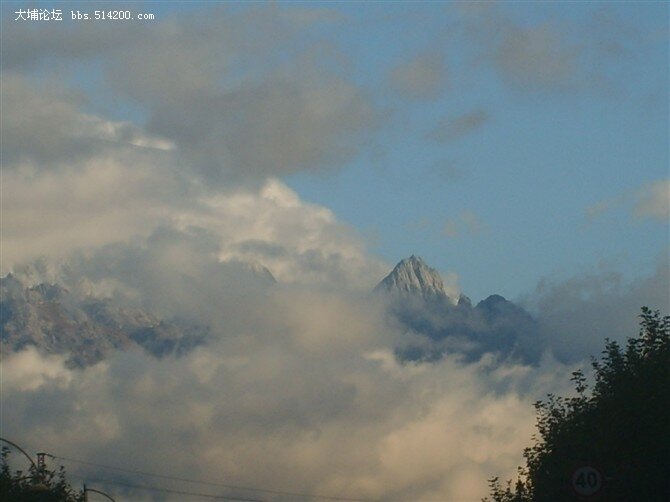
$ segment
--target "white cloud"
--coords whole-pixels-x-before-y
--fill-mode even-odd
[[[381,299],[350,290],[326,291],[304,286],[254,287],[253,276],[217,260],[218,238],[204,231],[163,229],[135,245],[113,245],[71,264],[94,280],[112,280],[137,292],[140,298],[174,314],[190,312],[214,328],[208,344],[180,358],[155,359],[136,352],[119,353],[99,365],[82,370],[64,369],[63,358],[45,358],[32,350],[3,357],[2,410],[3,434],[28,447],[79,459],[190,478],[300,492],[379,499],[428,500],[477,499],[487,493],[486,481],[490,476],[512,477],[534,429],[533,402],[551,391],[565,396],[573,367],[559,364],[548,355],[535,367],[496,361],[490,354],[470,365],[450,356],[431,364],[399,364],[392,351],[408,335],[385,323]],[[637,302],[654,299],[667,302],[667,265],[653,277],[621,288],[615,275],[541,286],[536,309],[551,349],[560,356],[598,354],[604,340],[593,336],[594,327],[616,340],[635,333]],[[265,195],[285,207],[299,207],[301,202],[279,186]],[[93,469],[68,464],[70,472],[90,478],[109,477]],[[105,490],[114,493],[119,488],[109,485]],[[185,488],[168,482],[166,488]]]
[[[477,109],[456,117],[446,117],[442,118],[439,124],[430,134],[430,138],[441,143],[449,143],[454,141],[475,131],[483,126],[489,119],[489,115],[484,109]]]
[[[28,167],[5,172],[3,176],[2,195],[3,274],[15,266],[43,255],[52,258],[63,258],[76,249],[96,247],[113,242],[125,240],[135,235],[145,235],[154,227],[166,221],[169,214],[178,211],[184,202],[181,185],[174,173],[154,166],[155,159],[149,159],[141,152],[127,152],[117,156],[102,156],[85,164],[50,172],[36,173]]]
[[[220,258],[226,260],[256,261],[267,267],[280,282],[314,283],[333,286],[356,285],[370,289],[384,274],[387,268],[384,264],[368,256],[364,240],[350,228],[338,222],[333,213],[326,208],[302,202],[295,193],[280,181],[271,178],[258,190],[241,190],[232,194],[220,194],[205,198],[201,206],[194,211],[186,211],[176,216],[176,225],[181,228],[196,226],[208,229],[220,238]]]
[[[448,219],[445,223],[442,231],[444,236],[451,238],[467,235],[476,235],[486,231],[487,227],[486,225],[476,214],[469,210],[465,210],[460,212],[457,217]]]
[[[635,215],[639,219],[652,218],[667,224],[670,217],[670,180],[659,180],[646,184],[639,188],[608,199],[602,200],[586,208],[586,216],[588,221],[592,222],[605,214],[613,211],[619,208],[624,207]]]
[[[81,112],[87,100],[82,92],[65,89],[57,81],[37,82],[24,76],[9,73],[2,76],[2,117],[3,169],[19,169],[28,165],[37,171],[53,171],[76,164],[82,164],[87,160],[136,147],[170,150],[175,146],[164,139],[146,134],[138,127],[129,122],[109,121],[97,116]]]
[[[516,85],[527,85],[531,87],[558,87],[575,85],[575,79],[578,73],[578,61],[579,53],[576,47],[571,47],[563,34],[558,33],[556,27],[549,24],[545,24],[524,28],[516,27],[503,36],[494,55],[495,64],[502,75]]]
[[[551,390],[564,390],[570,369],[554,363],[535,368],[497,363],[491,356],[469,366],[449,356],[433,365],[398,364],[392,352],[407,335],[385,321],[383,300],[349,286],[330,290],[299,284],[266,287],[233,263],[221,262],[218,254],[238,238],[248,242],[247,229],[283,243],[298,262],[300,246],[327,246],[317,229],[337,224],[327,210],[306,206],[281,183],[272,182],[259,192],[239,192],[204,203],[210,218],[231,223],[231,228],[220,228],[208,221],[182,221],[182,230],[160,227],[145,239],[111,245],[70,258],[68,275],[76,285],[83,276],[91,283],[115,286],[148,309],[177,316],[189,316],[213,328],[207,344],[182,357],[158,360],[136,352],[119,353],[93,367],[74,371],[34,353],[9,355],[2,363],[17,377],[2,388],[3,434],[24,445],[68,457],[198,479],[300,492],[386,499],[430,499],[477,498],[487,493],[486,479],[493,475],[511,476],[531,435],[534,420],[532,402]],[[71,465],[69,471],[93,479],[110,475]],[[285,220],[295,223],[288,237],[273,237],[274,228],[288,225]],[[296,240],[291,247],[280,239]]]
[[[120,95],[140,100],[146,108],[147,124],[144,129],[128,122],[111,121],[84,111],[89,102],[84,93],[61,89],[50,76],[42,85],[15,71],[33,65],[36,54],[15,57],[26,45],[10,42],[6,58],[13,70],[3,73],[3,146],[2,221],[3,248],[2,273],[40,256],[61,260],[77,249],[89,252],[112,243],[145,238],[161,227],[187,231],[196,226],[215,239],[219,258],[266,265],[280,281],[338,286],[346,283],[368,288],[381,278],[386,267],[367,255],[363,239],[324,208],[304,203],[290,189],[271,176],[306,170],[343,166],[369,139],[380,117],[368,96],[343,73],[326,74],[287,46],[288,62],[275,67],[277,44],[285,44],[317,23],[338,21],[329,16],[311,16],[308,8],[298,20],[273,9],[251,9],[237,15],[222,9],[213,9],[208,16],[180,17],[151,26],[151,37],[123,29],[121,47],[136,46],[134,50],[116,51],[96,43],[94,31],[73,31],[71,38],[48,29],[25,41],[53,53],[48,40],[57,39],[66,50],[41,63],[65,60],[82,61],[96,55],[107,72],[108,82]],[[228,70],[232,61],[241,64],[234,78]],[[183,56],[179,58],[165,47],[173,48]],[[99,36],[113,37],[104,28]]]
[[[222,193],[214,193],[187,172],[183,173],[173,145],[166,140],[145,134],[131,124],[115,122],[70,110],[74,127],[67,127],[67,133],[76,139],[96,137],[101,143],[82,157],[63,158],[52,165],[41,162],[39,152],[24,158],[19,155],[4,173],[2,187],[3,274],[20,264],[41,257],[62,260],[75,250],[91,250],[111,243],[146,237],[159,227],[171,227],[182,230],[198,227],[215,236],[218,242],[220,259],[242,261],[267,266],[280,281],[314,283],[336,286],[346,283],[368,288],[381,278],[386,268],[381,262],[368,256],[365,241],[352,229],[340,223],[329,209],[302,202],[297,195],[279,180],[269,179],[250,188],[236,187]],[[62,148],[66,148],[70,139],[59,137],[53,140]]]
[[[129,143],[147,145],[146,137],[155,137],[150,144],[161,148],[171,145],[184,170],[203,179],[211,186],[230,188],[231,183],[250,185],[274,176],[307,170],[339,169],[368,146],[383,117],[376,104],[342,65],[324,65],[319,57],[307,57],[321,43],[312,27],[339,21],[323,10],[287,11],[273,7],[245,9],[239,12],[220,5],[195,14],[162,18],[149,26],[123,27],[114,32],[102,27],[98,32],[84,28],[64,33],[47,28],[36,33],[6,25],[9,43],[2,55],[11,71],[3,72],[3,142],[10,147],[3,151],[5,161],[33,159],[43,169],[73,159],[85,158],[107,148],[108,138],[95,137],[100,130],[82,119],[81,109],[95,99],[80,92],[53,91],[59,86],[49,77],[43,78],[49,85],[37,86],[18,72],[38,63],[45,71],[66,60],[76,66],[94,57],[104,74],[107,91],[123,104],[133,100],[147,117],[142,141],[133,139],[139,131],[127,126],[120,128]],[[119,129],[102,134],[116,136]]]
[[[640,53],[647,50],[639,31],[627,20],[614,10],[609,8],[596,9],[586,15],[573,19],[549,15],[533,20],[517,18],[510,9],[501,8],[500,4],[489,3],[476,6],[453,6],[459,16],[459,24],[467,41],[475,50],[473,61],[478,64],[485,62],[495,71],[503,83],[511,87],[525,91],[556,92],[570,92],[597,91],[599,95],[619,88],[625,80],[620,77],[630,72],[630,62]]]
[[[431,52],[426,51],[403,62],[393,69],[390,76],[391,85],[394,90],[404,96],[413,99],[435,99],[443,93],[446,87],[446,70],[443,54],[435,51]]]
[[[601,352],[606,338],[621,343],[638,332],[638,315],[642,306],[665,311],[670,303],[670,279],[666,253],[664,252],[656,268],[651,275],[627,282],[613,270],[603,270],[589,274],[585,274],[563,281],[555,281],[547,277],[540,281],[535,292],[526,298],[527,307],[539,321],[543,344],[562,361],[568,361],[584,357],[588,354],[595,356]]]
[[[588,222],[591,223],[601,217],[605,214],[611,211],[625,202],[625,196],[620,196],[620,197],[608,199],[599,201],[591,205],[586,208],[586,217]]]
[[[657,219],[667,223],[670,217],[670,180],[660,180],[649,184],[639,190],[637,195],[638,200],[634,210],[636,216],[642,218],[647,217]]]
[[[184,357],[159,361],[133,353],[120,353],[102,365],[75,372],[59,368],[70,376],[65,385],[34,388],[3,386],[3,434],[24,445],[67,457],[203,480],[310,493],[381,499],[445,500],[479,498],[487,492],[486,479],[493,475],[512,476],[534,427],[532,400],[555,388],[546,380],[567,382],[570,368],[495,367],[490,359],[468,367],[449,358],[421,368],[364,356],[372,351],[384,352],[385,338],[397,336],[381,326],[353,300],[312,295],[310,302],[280,301],[271,323],[249,335],[227,336]],[[2,363],[15,369],[42,364],[42,360],[28,362],[18,353]],[[69,463],[69,472],[91,478],[110,476]],[[288,308],[288,316],[275,316]],[[119,490],[111,485],[105,491]]]
[[[72,381],[73,373],[64,367],[66,356],[60,355],[41,355],[35,347],[30,347],[9,357],[4,356],[0,366],[0,386],[5,393],[14,391],[23,392],[35,391],[49,383],[54,384],[59,388],[66,388]]]

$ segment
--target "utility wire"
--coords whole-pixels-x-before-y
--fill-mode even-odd
[[[179,490],[158,487],[145,485],[140,485],[107,479],[93,479],[86,477],[74,475],[72,476],[96,483],[117,485],[136,489],[153,491],[174,494],[196,496],[205,498],[241,502],[265,502],[260,499],[245,498],[217,495]]]
[[[59,456],[47,453],[50,458],[96,467],[134,474],[196,484],[206,485],[238,490],[249,491],[294,497],[318,499],[346,502],[372,502],[372,499],[351,498],[304,493],[284,491],[253,487],[227,484],[208,481],[201,481],[185,478],[141,471],[102,464],[71,458]]]

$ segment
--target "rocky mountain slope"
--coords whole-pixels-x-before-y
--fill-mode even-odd
[[[140,347],[158,357],[170,354],[179,354],[189,350],[203,341],[207,333],[205,328],[173,320],[163,320],[139,309],[122,307],[109,300],[92,298],[81,299],[59,285],[42,283],[28,287],[14,276],[10,274],[0,279],[0,350],[3,354],[21,349],[30,345],[36,346],[47,353],[70,353],[68,362],[76,367],[96,363],[115,349],[126,350],[133,347]]]
[[[457,301],[449,297],[445,290],[444,284],[442,278],[436,270],[430,267],[419,257],[413,255],[408,258],[401,260],[389,274],[374,288],[376,292],[382,291],[395,294],[415,296],[428,300],[442,302],[442,301],[455,304]]]
[[[173,318],[166,319],[120,301],[75,293],[60,285],[34,281],[29,284],[10,274],[0,279],[0,352],[6,354],[32,345],[47,353],[68,353],[70,365],[83,366],[95,363],[116,350],[126,350],[139,347],[157,357],[173,354],[179,355],[206,341],[209,328]],[[408,334],[406,342],[395,350],[401,360],[436,361],[448,353],[460,354],[469,360],[476,360],[484,353],[491,352],[529,362],[538,361],[541,352],[537,323],[527,311],[498,295],[493,295],[473,306],[469,298],[463,295],[448,294],[439,272],[429,266],[419,257],[414,255],[401,261],[375,288],[375,294],[382,295],[387,303],[389,319]],[[259,275],[268,285],[275,282],[268,272]]]
[[[470,359],[476,359],[486,352],[494,352],[506,357],[515,357],[527,362],[538,361],[541,352],[537,323],[528,312],[499,295],[491,295],[473,307],[469,298],[461,293],[458,300],[446,294],[442,279],[437,271],[429,266],[420,258],[413,255],[401,261],[375,288],[375,293],[388,295],[390,313],[405,330],[419,336],[411,338],[405,346],[398,348],[397,353],[401,359],[418,360],[437,360],[447,353],[459,353]]]

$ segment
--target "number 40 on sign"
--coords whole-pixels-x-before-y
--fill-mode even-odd
[[[600,471],[594,467],[589,465],[585,465],[578,468],[574,471],[571,477],[571,485],[574,492],[578,495],[588,497],[598,495],[603,486],[603,477]]]

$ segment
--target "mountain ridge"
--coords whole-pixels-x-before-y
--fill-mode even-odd
[[[175,319],[161,319],[143,309],[119,306],[108,299],[80,298],[59,284],[40,283],[30,286],[24,284],[13,274],[0,278],[0,353],[15,352],[29,346],[36,346],[48,353],[69,353],[69,366],[86,366],[94,364],[115,350],[127,350],[137,346],[157,357],[187,352],[203,342],[208,331],[206,327],[198,326]]]
[[[398,348],[396,352],[400,359],[432,361],[442,358],[446,353],[455,351],[464,354],[467,359],[475,360],[486,352],[493,352],[522,359],[528,363],[539,359],[538,323],[527,311],[498,294],[492,294],[473,306],[471,300],[461,292],[456,299],[446,293],[442,279],[437,271],[428,265],[419,257],[413,255],[400,261],[389,274],[380,281],[374,289],[377,294],[386,294],[388,298],[388,313],[408,331],[423,337],[423,342]]]
[[[395,266],[391,272],[378,283],[374,290],[400,294],[418,295],[425,299],[438,300],[445,300],[452,304],[457,304],[458,300],[452,297],[446,292],[443,281],[437,270],[427,265],[421,257],[412,254],[409,258],[403,259]]]
[[[125,350],[140,347],[156,357],[183,354],[206,341],[210,327],[175,318],[162,318],[133,303],[109,297],[95,297],[87,290],[75,286],[46,282],[34,282],[33,278],[23,279],[10,273],[5,277],[0,277],[0,353],[15,352],[32,345],[48,353],[70,353],[69,365],[80,366],[94,364],[116,350]],[[373,291],[384,298],[387,319],[410,335],[393,347],[400,360],[437,361],[449,353],[457,353],[473,361],[487,352],[520,358],[530,362],[538,360],[541,349],[536,320],[521,307],[499,295],[492,295],[474,305],[462,292],[456,297],[448,294],[440,274],[415,254],[400,261],[377,285]],[[276,283],[268,270],[264,268],[253,272],[269,285]]]

